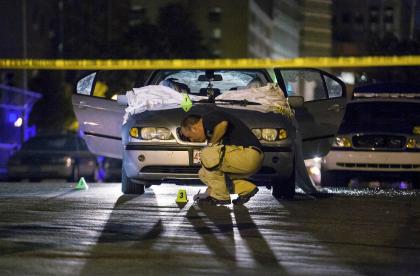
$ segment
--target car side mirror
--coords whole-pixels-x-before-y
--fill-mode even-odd
[[[304,103],[304,98],[301,96],[291,96],[287,97],[288,104],[293,108],[298,108],[303,107]]]
[[[128,104],[128,100],[126,95],[117,95],[117,103],[122,106],[127,106]]]

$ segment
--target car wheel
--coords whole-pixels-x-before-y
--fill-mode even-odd
[[[291,174],[289,178],[288,179],[278,178],[274,178],[272,181],[272,195],[276,198],[292,199],[294,197],[295,193],[295,166],[293,166],[293,169]]]
[[[413,178],[412,181],[414,190],[415,189],[420,189],[420,174],[416,174]]]
[[[99,180],[99,168],[97,167],[96,166],[93,172],[90,176],[87,177],[87,180],[91,182],[98,182]]]
[[[144,186],[145,185],[137,184],[128,178],[125,171],[124,166],[122,168],[122,180],[121,178],[122,184],[122,192],[125,194],[143,194],[145,189]]]
[[[74,165],[71,176],[70,176],[68,180],[71,182],[78,182],[79,180],[79,169],[77,165]]]

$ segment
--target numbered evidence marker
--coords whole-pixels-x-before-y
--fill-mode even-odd
[[[178,194],[176,199],[176,203],[186,203],[188,202],[186,190],[184,189],[179,189]]]
[[[182,93],[183,97],[183,98],[180,104],[184,111],[187,112],[189,111],[192,106],[192,102],[187,93]]]

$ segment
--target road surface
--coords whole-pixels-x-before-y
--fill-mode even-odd
[[[0,275],[105,275],[156,274],[185,275],[208,274],[259,275],[271,274],[312,275],[420,275],[420,191],[333,191],[325,198],[313,199],[301,194],[291,201],[277,200],[270,195],[270,191],[264,188],[245,206],[209,207],[200,207],[192,203],[192,196],[204,187],[187,187],[167,184],[146,189],[146,194],[139,196],[122,196],[119,183],[92,183],[88,190],[74,190],[75,184],[55,181],[37,183],[0,183]],[[184,206],[179,206],[174,202],[179,188],[186,188],[190,201]]]

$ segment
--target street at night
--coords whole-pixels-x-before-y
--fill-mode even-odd
[[[278,200],[271,196],[270,191],[262,187],[259,193],[243,206],[199,206],[193,202],[192,197],[202,186],[179,186],[168,184],[148,188],[143,196],[121,195],[119,183],[89,183],[89,190],[75,190],[72,183],[51,180],[38,183],[0,183],[0,275],[7,275],[123,275],[134,274],[149,275],[160,274],[183,275],[210,274],[262,275],[275,274],[362,275],[387,275],[391,274],[416,275],[420,269],[420,192],[410,190],[331,190],[322,197],[315,199],[300,193],[292,200]],[[175,201],[179,189],[186,189],[190,201],[184,206],[178,206]]]
[[[0,275],[323,275],[420,275],[420,0],[211,0],[201,1],[177,0],[0,0]]]

